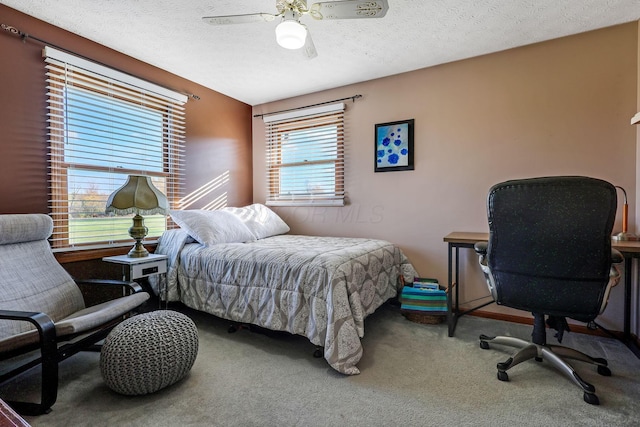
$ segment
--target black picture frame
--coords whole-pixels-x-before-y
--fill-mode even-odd
[[[374,159],[374,172],[382,172],[414,170],[414,119],[396,121],[377,124],[375,124]]]

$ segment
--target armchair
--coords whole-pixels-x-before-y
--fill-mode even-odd
[[[47,240],[54,228],[50,216],[39,214],[18,214],[14,215],[0,215],[0,385],[36,366],[41,365],[40,402],[17,402],[6,396],[2,397],[21,414],[34,415],[48,412],[57,399],[58,373],[58,363],[82,350],[86,350],[105,337],[114,326],[122,320],[124,316],[145,302],[150,297],[136,283],[126,284],[132,292],[125,296],[86,308],[79,286],[56,260]],[[108,281],[104,284],[122,286],[124,282]],[[98,281],[92,280],[86,284],[98,284]]]
[[[570,330],[566,317],[582,322],[592,322],[605,308],[610,290],[620,279],[615,264],[623,262],[622,254],[611,248],[611,235],[616,213],[616,190],[610,183],[598,179],[572,176],[536,178],[508,181],[495,185],[490,189],[487,201],[488,219],[490,233],[488,242],[479,242],[475,246],[479,261],[490,291],[497,304],[531,312],[534,318],[531,342],[513,337],[480,335],[480,347],[485,349],[494,344],[516,347],[520,350],[504,362],[497,364],[499,380],[508,381],[507,370],[529,359],[548,362],[583,390],[583,398],[588,403],[598,405],[599,401],[593,385],[583,380],[565,359],[577,360],[595,365],[600,375],[611,376],[606,359],[592,357],[571,348],[547,344],[545,323],[558,331],[556,336],[561,343],[563,332]]]

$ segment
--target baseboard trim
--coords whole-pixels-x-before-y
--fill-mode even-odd
[[[508,321],[514,323],[533,325],[533,318],[486,311],[477,310],[467,314],[474,316],[498,320]],[[582,325],[570,324],[571,333],[572,332],[580,333],[590,335],[606,337],[612,337],[600,328],[594,330]],[[622,339],[624,333],[620,331],[610,331],[617,339]],[[631,334],[631,340],[640,348],[640,342],[635,334]]]

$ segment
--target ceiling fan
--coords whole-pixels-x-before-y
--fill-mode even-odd
[[[388,0],[377,0],[373,1],[357,0],[329,1],[313,3],[308,9],[306,0],[276,0],[276,7],[279,14],[261,13],[202,17],[203,21],[213,25],[238,24],[256,22],[270,22],[281,16],[281,21],[275,29],[276,39],[279,45],[288,49],[298,49],[303,48],[303,52],[309,59],[318,55],[306,25],[300,23],[300,18],[306,14],[317,20],[379,18],[384,17],[388,9]]]

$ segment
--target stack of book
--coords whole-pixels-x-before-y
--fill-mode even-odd
[[[415,277],[412,286],[413,288],[431,290],[440,290],[439,284],[437,279],[431,278],[421,278]]]
[[[400,298],[401,306],[401,310],[405,312],[421,313],[432,315],[447,315],[447,295],[445,290],[440,287],[436,279],[428,278],[415,278],[411,286],[404,286]]]

